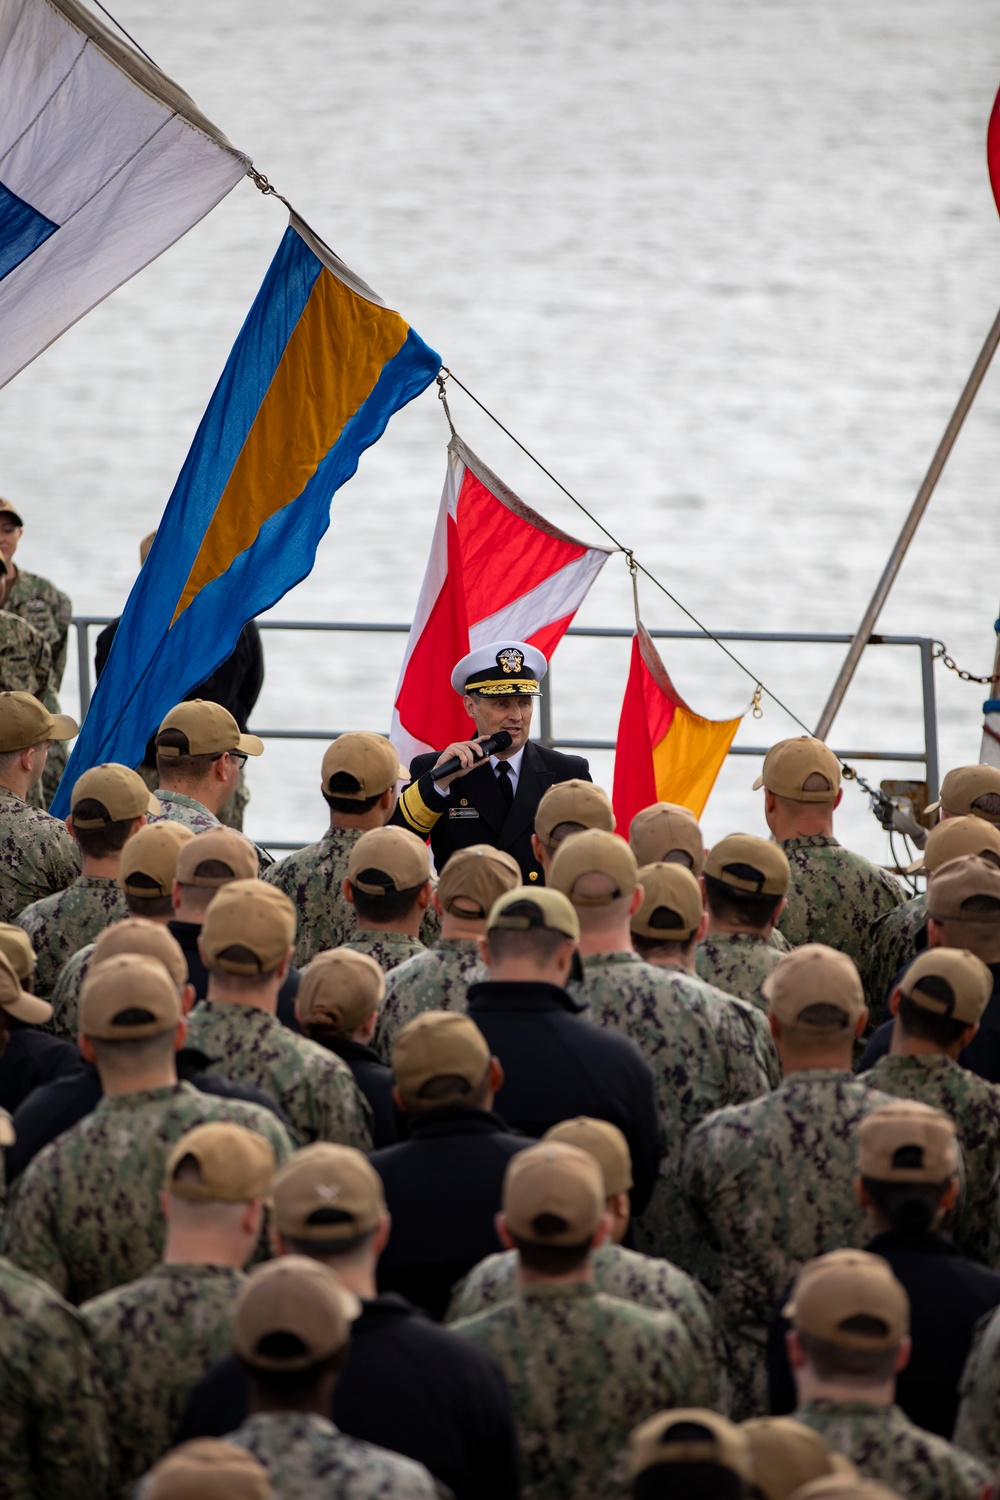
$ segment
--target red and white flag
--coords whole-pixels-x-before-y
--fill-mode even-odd
[[[526,505],[474,455],[456,435],[449,444],[447,474],[427,569],[408,641],[395,702],[391,737],[404,765],[416,755],[467,738],[475,731],[449,679],[454,665],[471,650],[496,640],[518,640],[532,645],[550,657],[611,551],[587,546],[553,526]]]

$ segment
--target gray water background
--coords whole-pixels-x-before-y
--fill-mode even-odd
[[[1000,301],[1000,229],[983,162],[986,121],[1000,76],[1000,29],[983,0],[841,0],[835,8],[804,0],[548,0],[343,0],[115,2],[118,18],[344,258],[405,316],[456,373],[677,596],[713,629],[852,631]],[[230,348],[285,226],[284,210],[244,181],[206,220],[0,392],[0,486],[28,519],[18,561],[66,588],[79,612],[118,613],[136,574],[138,539],[156,524]],[[281,618],[411,619],[443,481],[447,430],[432,389],[399,416],[338,498],[313,574],[274,610]],[[990,671],[999,594],[1000,367],[991,371],[880,624],[885,631],[935,634],[974,672]],[[388,727],[403,637],[268,637],[268,679],[255,720],[265,726]],[[832,734],[834,744],[913,749],[921,742],[916,653],[870,651]],[[253,771],[249,830],[258,838],[315,838],[326,819],[317,791],[321,746],[272,743]],[[629,646],[566,640],[555,661],[555,728],[564,735],[614,738]],[[588,542],[600,533],[456,390],[452,413],[465,439],[532,505]],[[825,701],[843,649],[743,646],[738,654],[811,726]],[[712,718],[741,712],[753,686],[712,644],[665,646],[664,659],[693,707]],[[943,766],[978,759],[983,690],[938,672]],[[729,759],[704,819],[708,836],[763,828],[754,761]],[[629,625],[632,599],[624,559],[614,556],[583,607],[578,623]],[[844,840],[881,859],[888,848],[859,791],[848,787],[839,827]],[[769,702],[762,723],[745,720],[737,743],[765,744],[797,729]],[[688,624],[661,592],[641,585],[642,613],[650,627]],[[611,755],[593,756],[595,777],[610,786]],[[74,708],[76,671],[70,665],[64,703]]]

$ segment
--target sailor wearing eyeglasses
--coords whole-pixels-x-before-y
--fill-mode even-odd
[[[177,704],[163,719],[155,737],[156,759],[159,784],[154,794],[162,805],[162,817],[181,822],[197,833],[220,825],[219,812],[230,798],[247,757],[263,754],[263,742],[255,735],[241,732],[234,716],[220,704],[198,698]],[[261,872],[274,861],[258,847]]]

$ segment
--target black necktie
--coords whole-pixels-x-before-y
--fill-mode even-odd
[[[514,790],[511,778],[511,768],[508,761],[497,761],[496,773],[501,794],[509,811],[514,799]]]

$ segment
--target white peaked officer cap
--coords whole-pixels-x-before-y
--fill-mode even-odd
[[[547,660],[540,651],[524,642],[499,641],[482,646],[466,655],[454,668],[451,678],[452,688],[461,695],[467,692],[491,696],[522,695],[540,696],[540,683],[547,671]]]

